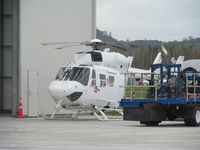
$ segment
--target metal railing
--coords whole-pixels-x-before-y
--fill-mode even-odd
[[[158,92],[160,88],[161,76],[163,77],[165,74],[162,75],[154,73],[154,81],[153,85],[147,85],[139,84],[148,79],[149,80],[151,76],[152,73],[145,73],[145,76],[139,73],[125,73],[125,82],[124,87],[125,91],[124,98],[131,99],[145,99],[143,98],[151,99],[151,98],[156,100],[157,101],[159,96],[162,96],[157,93]],[[185,84],[181,84],[180,82],[180,86],[185,85],[182,87],[180,87],[182,92],[184,93],[185,91],[184,98],[187,100],[185,101],[194,100],[195,103],[198,100],[200,100],[200,72],[196,73],[186,73],[185,76]],[[137,79],[139,74],[141,76],[140,81],[136,81],[136,77]],[[169,82],[163,80],[162,82]],[[158,85],[157,83],[158,81]]]
[[[145,99],[143,98],[153,99],[157,100],[158,99],[157,94],[157,84],[151,85],[147,84],[147,85],[142,84],[145,83],[143,82],[150,79],[152,73],[145,73],[145,75],[140,73],[125,73],[125,82],[124,86],[125,90],[124,98],[131,99]],[[136,81],[136,80],[138,77],[139,74],[140,76],[140,81]],[[152,91],[154,92],[150,94],[154,95],[150,97],[149,95],[150,91]]]
[[[150,86],[150,85],[141,86],[143,85],[134,85],[132,86],[126,86],[127,90],[126,88],[125,97],[124,95],[125,98],[134,99],[142,99],[146,98],[151,99],[151,98],[156,100],[158,99],[157,96],[157,86],[155,85],[151,86],[153,85]],[[149,96],[149,89],[152,88],[154,89],[150,91],[154,91],[154,93],[150,93],[154,96],[152,97],[153,96]]]
[[[187,101],[192,100],[196,101],[198,97],[200,100],[200,84],[199,86],[200,82],[200,73],[186,73],[186,99]],[[199,88],[199,91],[196,90]],[[189,79],[190,78],[192,79]]]

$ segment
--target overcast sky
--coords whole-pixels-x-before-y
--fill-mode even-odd
[[[138,40],[142,39],[155,40],[155,39],[164,41],[181,40],[186,37],[191,36],[196,37],[200,37],[200,0],[97,0],[97,28],[104,30],[110,31],[114,37],[115,37],[119,40],[126,40],[127,38],[130,40]]]

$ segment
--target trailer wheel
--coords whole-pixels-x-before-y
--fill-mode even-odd
[[[161,122],[157,121],[141,121],[140,124],[145,124],[147,126],[156,126]]]
[[[186,127],[187,126],[200,126],[200,108],[198,107],[194,107],[192,114],[191,119],[184,119]]]

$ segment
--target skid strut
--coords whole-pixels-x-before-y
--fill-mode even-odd
[[[103,121],[108,120],[108,118],[102,110],[100,109],[95,105],[94,104],[93,109],[94,114],[98,120]],[[102,118],[99,114],[98,116],[98,111],[102,116]]]

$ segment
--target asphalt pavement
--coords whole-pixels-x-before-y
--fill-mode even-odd
[[[98,121],[93,118],[85,116],[80,119],[60,118],[53,120],[46,120],[42,118],[33,118],[19,119],[11,117],[5,116],[7,117],[0,117],[0,149],[24,149],[33,150],[37,149],[41,150],[52,149],[84,150],[200,150],[200,127],[186,127],[183,122],[179,121],[175,121],[171,122],[167,121],[162,123],[156,127],[147,127],[138,123],[140,122],[118,120],[102,121]]]

